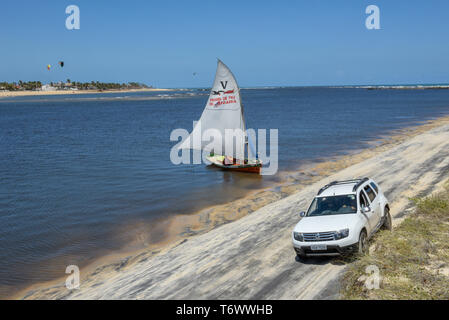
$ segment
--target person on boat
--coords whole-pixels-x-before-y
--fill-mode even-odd
[[[227,156],[226,156],[223,161],[223,163],[225,166],[232,165],[233,161],[232,163],[232,158]]]

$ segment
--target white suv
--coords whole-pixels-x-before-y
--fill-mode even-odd
[[[368,178],[342,181],[335,181],[321,188],[311,204],[307,212],[300,212],[301,219],[295,227],[292,233],[293,246],[299,258],[318,255],[336,255],[354,252],[364,253],[368,239],[381,227],[390,230],[392,225],[388,201],[376,183]]]

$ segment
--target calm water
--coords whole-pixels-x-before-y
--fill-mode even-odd
[[[169,141],[170,131],[176,128],[192,129],[192,121],[198,119],[207,100],[207,91],[192,90],[169,92],[104,94],[77,96],[25,97],[0,99],[0,296],[9,294],[12,289],[31,283],[64,276],[65,266],[72,264],[83,265],[91,259],[105,253],[120,249],[134,239],[133,229],[126,226],[150,224],[156,219],[174,214],[190,213],[206,206],[223,203],[243,196],[245,192],[269,185],[276,177],[257,177],[249,174],[235,174],[207,168],[203,165],[172,165],[169,159],[170,148],[175,144]],[[279,170],[292,169],[305,161],[337,155],[366,146],[366,142],[390,131],[449,113],[449,90],[375,90],[340,88],[278,88],[274,89],[242,89],[248,128],[279,128]],[[164,236],[156,233],[152,241],[157,241]]]

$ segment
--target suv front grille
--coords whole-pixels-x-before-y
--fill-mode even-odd
[[[303,233],[303,237],[305,242],[327,241],[335,240],[335,231],[330,231],[332,232],[328,232],[310,233]]]

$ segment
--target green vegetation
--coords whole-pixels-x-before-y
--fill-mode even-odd
[[[449,299],[449,184],[446,183],[445,191],[428,197],[412,199],[416,206],[415,211],[404,219],[392,232],[383,231],[371,242],[372,246],[370,253],[363,256],[349,266],[348,270],[342,280],[341,295],[342,299]],[[379,289],[367,289],[363,278],[366,268],[369,264],[379,267],[381,278]]]
[[[62,82],[55,83],[51,82],[50,86],[55,88],[57,90],[68,90],[72,89],[85,90],[118,90],[135,89],[150,88],[152,87],[145,84],[135,82],[123,83],[106,83],[97,81],[85,82],[78,82],[67,79],[66,83]],[[21,81],[12,83],[4,82],[0,82],[0,90],[14,91],[33,90],[40,90],[42,87],[42,83],[39,81],[32,81],[26,82]]]
[[[150,88],[150,87],[144,84],[139,83],[135,82],[123,83],[122,84],[118,83],[105,83],[96,81],[86,82],[85,83],[79,82],[73,81],[75,82],[70,82],[68,78],[67,84],[71,84],[70,87],[72,87],[76,88],[80,90],[114,90],[131,89],[135,89]]]
[[[39,89],[42,87],[42,83],[39,81],[34,81],[24,82],[20,81],[17,83],[13,82],[13,83],[4,82],[0,82],[0,90],[16,91],[17,90],[34,90]]]

